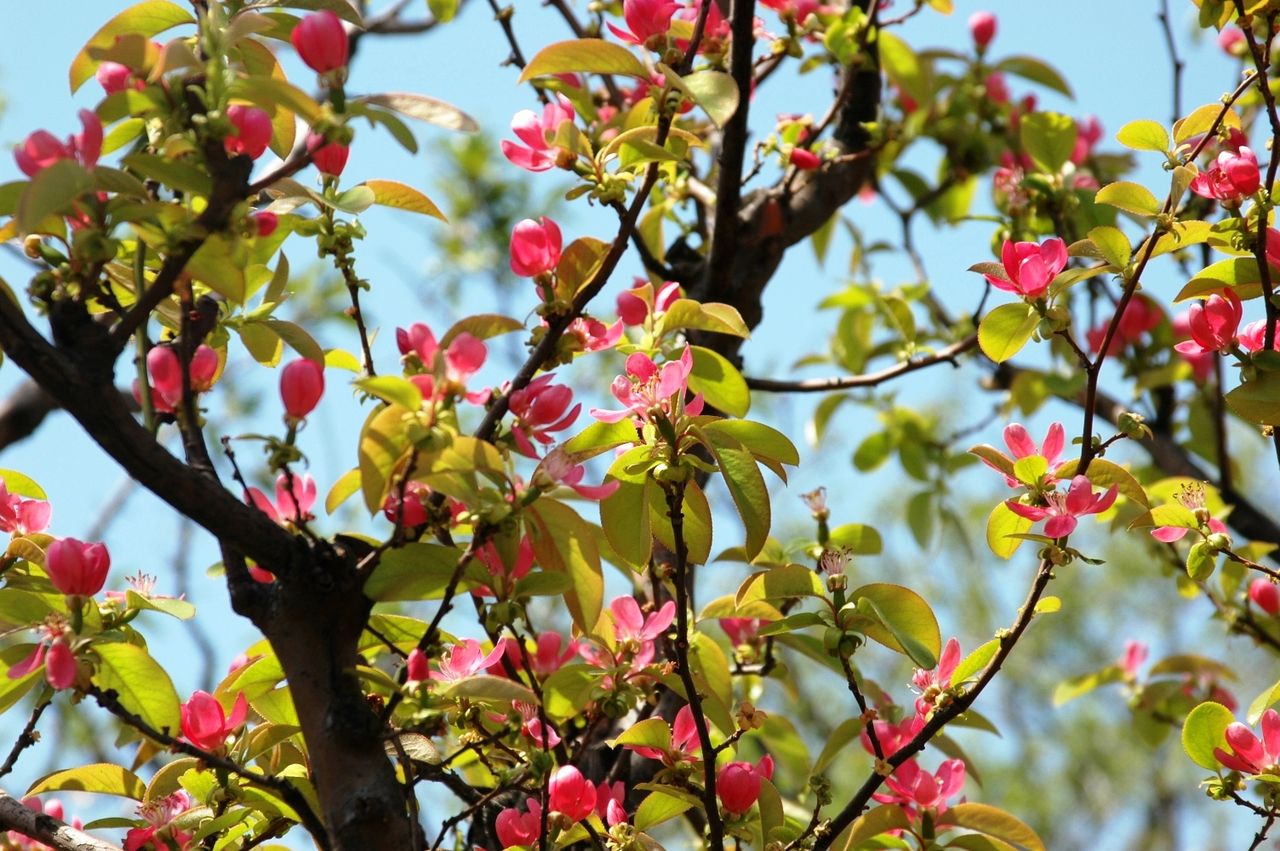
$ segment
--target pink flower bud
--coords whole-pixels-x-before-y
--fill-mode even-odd
[[[307,358],[300,358],[293,361],[282,369],[280,380],[280,391],[286,412],[289,417],[296,419],[304,418],[314,410],[324,392],[324,377],[322,365]]]
[[[111,61],[105,61],[100,63],[95,73],[95,78],[102,87],[105,93],[109,95],[123,91],[130,86],[132,75],[131,69],[123,64]]]
[[[538,221],[527,219],[520,221],[513,230],[510,242],[510,263],[512,271],[518,275],[531,278],[553,271],[560,260],[562,245],[562,236],[557,224],[549,217],[543,217]]]
[[[268,237],[277,230],[279,220],[277,215],[269,211],[262,211],[256,213],[251,217],[258,237],[263,238]]]
[[[208,345],[201,344],[193,354],[189,366],[190,382],[193,390],[197,392],[203,392],[211,388],[219,366],[219,359],[216,351]]]
[[[322,10],[304,17],[296,26],[291,34],[291,42],[304,63],[317,73],[324,74],[345,66],[349,56],[349,40],[343,24],[336,14],[327,10]]]
[[[732,762],[720,769],[717,782],[717,793],[724,809],[731,814],[740,815],[751,809],[758,799],[761,791],[762,779],[771,778],[773,771],[773,759],[767,755],[756,765],[745,762]]]
[[[1220,48],[1229,55],[1237,57],[1243,57],[1248,51],[1245,35],[1239,28],[1233,26],[1222,29],[1217,38],[1217,42]]]
[[[1249,599],[1259,608],[1271,616],[1280,615],[1280,588],[1270,580],[1260,576],[1252,581],[1248,590]]]
[[[818,169],[821,165],[822,160],[817,154],[805,148],[794,148],[791,152],[789,158],[790,164],[801,170],[813,170]]]
[[[45,659],[45,675],[48,682],[54,689],[65,689],[71,687],[75,682],[77,670],[77,664],[74,654],[68,644],[63,639],[57,639],[52,644]]]
[[[307,148],[311,153],[312,161],[320,172],[326,176],[337,177],[341,175],[347,163],[349,155],[349,147],[336,142],[326,143],[324,136],[312,132],[307,139]]]
[[[420,650],[416,648],[410,652],[406,664],[407,682],[419,682],[424,681],[430,678],[430,673],[428,659],[426,655]]]
[[[217,699],[204,691],[196,691],[181,707],[181,728],[184,738],[193,745],[207,751],[219,751],[224,747],[227,737],[245,722],[248,710],[247,700],[243,692],[239,693],[229,717]]]
[[[46,554],[46,570],[53,585],[64,595],[94,596],[103,588],[110,566],[110,558],[107,548],[101,543],[85,543],[73,538],[65,538],[53,542],[48,546]]]
[[[549,784],[549,809],[564,815],[575,823],[590,816],[594,809],[596,801],[596,787],[586,780],[575,766],[561,766],[553,775]]]
[[[236,129],[236,134],[224,138],[224,145],[228,155],[244,155],[254,160],[264,153],[271,140],[273,130],[270,117],[265,111],[256,107],[237,104],[227,107],[227,117]]]
[[[971,35],[976,46],[981,49],[985,49],[995,37],[997,30],[997,18],[992,12],[979,11],[970,16],[968,23]]]

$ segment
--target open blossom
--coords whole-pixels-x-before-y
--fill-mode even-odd
[[[774,764],[771,756],[765,755],[754,765],[744,761],[730,762],[719,769],[717,781],[717,794],[724,810],[735,815],[745,814],[755,804],[759,797],[763,779],[772,779]]]
[[[663,315],[680,296],[680,285],[676,282],[667,281],[655,293],[653,285],[643,279],[637,279],[633,287],[617,296],[616,302],[617,312],[622,322],[628,326],[642,326],[651,314],[655,320]]]
[[[593,352],[611,348],[618,342],[622,335],[624,323],[621,319],[611,325],[606,325],[593,317],[576,317],[565,331],[565,337],[576,343],[579,350],[583,352]]]
[[[554,373],[546,373],[535,378],[524,387],[509,393],[509,409],[515,419],[510,432],[521,454],[532,458],[537,456],[533,441],[547,446],[555,441],[549,434],[571,427],[581,411],[581,404],[573,404],[573,389],[566,385],[553,384]]]
[[[523,219],[514,226],[510,241],[510,267],[516,275],[533,278],[553,271],[560,260],[562,249],[562,236],[558,225],[548,217],[543,217],[538,221]]]
[[[1193,347],[1193,351],[1180,351],[1175,345],[1175,351],[1180,359],[1188,364],[1191,369],[1194,380],[1202,385],[1213,374],[1215,362],[1215,352],[1202,350],[1198,344]],[[1175,340],[1184,341],[1191,339],[1190,314],[1186,312],[1174,315],[1171,320],[1171,327],[1173,331]]]
[[[1106,355],[1114,355],[1125,346],[1139,341],[1143,335],[1159,326],[1163,319],[1163,313],[1147,297],[1135,296],[1128,304],[1118,323]],[[1107,330],[1112,320],[1108,317],[1086,333],[1086,339],[1091,350],[1096,353],[1100,351]]]
[[[1124,654],[1120,661],[1120,665],[1126,678],[1130,680],[1136,680],[1140,671],[1141,666],[1149,656],[1149,648],[1145,643],[1130,639],[1125,642]]]
[[[51,504],[44,500],[27,499],[15,494],[10,493],[2,480],[0,480],[0,531],[12,534],[23,535],[42,531],[48,527],[51,515]]]
[[[238,693],[229,716],[216,698],[205,691],[197,691],[181,706],[181,729],[184,738],[193,745],[207,751],[217,751],[224,747],[227,738],[246,721],[249,705],[243,692]]]
[[[1222,151],[1208,168],[1196,175],[1190,184],[1190,189],[1198,195],[1217,200],[1228,206],[1238,206],[1244,199],[1257,191],[1261,184],[1261,177],[1256,156],[1249,147],[1241,145],[1237,149]]]
[[[596,501],[602,500],[613,494],[622,484],[617,480],[603,482],[599,485],[588,485],[583,483],[586,471],[585,466],[576,462],[575,457],[558,447],[546,454],[535,470],[531,480],[533,486],[546,489],[559,485],[567,486],[583,498]]]
[[[913,715],[896,724],[882,720],[873,721],[873,729],[884,754],[892,754],[913,739],[926,723],[924,718],[918,715]],[[860,740],[867,753],[874,754],[874,747],[866,730],[864,728],[860,734]]]
[[[538,635],[535,650],[531,652],[521,646],[515,639],[508,637],[501,638],[498,644],[502,649],[505,661],[518,671],[524,670],[526,657],[530,668],[537,677],[543,678],[558,670],[574,658],[578,652],[578,641],[570,639],[567,643],[559,633],[545,632]],[[507,672],[502,659],[498,659],[488,670],[489,675],[506,676]]]
[[[46,570],[53,585],[63,594],[90,597],[98,593],[105,583],[110,567],[110,554],[103,543],[86,543],[73,538],[63,538],[49,543],[46,552]]]
[[[659,760],[669,767],[681,762],[701,761],[700,744],[692,709],[686,704],[676,714],[671,731],[671,744],[669,749],[665,751],[651,746],[624,744],[623,747],[649,759]]]
[[[560,813],[575,823],[590,816],[594,810],[596,802],[596,787],[582,775],[575,766],[560,766],[550,778],[548,790],[548,806],[551,811]]]
[[[1192,305],[1186,315],[1188,329],[1192,339],[1175,345],[1176,351],[1186,354],[1204,354],[1212,352],[1228,352],[1236,345],[1236,335],[1243,313],[1242,303],[1237,295],[1230,289],[1225,289],[1221,295],[1215,293],[1200,303]]]
[[[317,486],[311,474],[289,475],[282,473],[276,479],[274,504],[259,488],[249,487],[246,493],[246,501],[266,514],[273,522],[284,525],[289,524],[297,524],[312,519],[311,509],[317,499]]]
[[[522,845],[527,846],[536,844],[541,830],[541,805],[535,797],[529,797],[526,803],[527,811],[523,812],[513,807],[503,809],[496,818],[495,827],[498,839],[505,847]]]
[[[1274,773],[1270,770],[1280,763],[1280,714],[1274,709],[1266,709],[1261,718],[1262,738],[1258,738],[1248,726],[1235,721],[1226,728],[1225,736],[1231,752],[1216,747],[1213,754],[1223,766],[1247,774]]]
[[[754,644],[759,638],[758,634],[760,629],[773,621],[765,619],[740,617],[742,618],[721,618],[718,622],[734,646]]]
[[[964,761],[957,759],[944,760],[935,773],[931,773],[921,768],[916,760],[912,759],[899,766],[885,782],[885,788],[889,791],[876,793],[873,797],[881,803],[899,805],[911,816],[918,810],[931,809],[937,814],[945,812],[952,798],[960,793],[965,782],[966,772]]]
[[[1211,517],[1207,508],[1204,486],[1199,483],[1184,484],[1174,496],[1176,502],[1193,513],[1203,533],[1228,535],[1227,527],[1221,521]],[[1191,530],[1182,526],[1161,526],[1152,530],[1151,534],[1155,539],[1164,543],[1172,543],[1182,539]]]
[[[501,582],[493,583],[505,589],[509,589],[515,581],[528,575],[534,564],[535,556],[530,540],[527,535],[521,538],[517,551],[514,564],[508,564],[493,542],[488,542],[477,551],[476,558],[486,566],[490,575]],[[487,585],[472,589],[472,595],[479,597],[495,597],[499,594]]]
[[[487,358],[487,348],[483,341],[466,332],[459,333],[442,352],[436,337],[429,327],[423,323],[415,323],[407,328],[398,328],[396,332],[397,345],[402,356],[416,355],[419,365],[429,373],[437,371],[437,357],[443,355],[444,378],[456,388],[464,388],[468,380],[481,369]],[[433,374],[411,376],[410,380],[417,384],[426,399],[435,399],[445,388],[437,386]],[[477,404],[487,401],[488,392],[465,394],[468,401]]]
[[[349,39],[341,20],[334,12],[323,9],[303,18],[293,29],[290,39],[301,60],[317,73],[324,74],[343,67],[348,63]]]
[[[1051,471],[1058,465],[1065,442],[1065,433],[1062,423],[1056,422],[1050,425],[1043,441],[1038,448],[1024,426],[1019,423],[1010,423],[1003,431],[1004,440],[1012,455],[1012,459],[987,446],[987,450],[1001,455],[1008,464],[1008,470],[1012,469],[1014,461],[1033,456],[1044,457],[1050,472],[1045,474],[1045,484],[1051,484],[1055,480]],[[1006,470],[983,455],[979,455],[983,463],[1001,473],[1009,487],[1017,488],[1022,484]]]
[[[1256,320],[1245,325],[1239,329],[1237,340],[1241,348],[1248,352],[1262,351],[1265,347],[1266,320]],[[1275,330],[1271,347],[1274,351],[1280,341],[1280,320],[1277,320],[1274,325]]]
[[[602,780],[596,787],[596,814],[606,824],[611,827],[627,822],[628,818],[625,808],[625,785],[623,781],[616,781],[612,784]]]
[[[171,409],[181,403],[183,388],[182,366],[178,354],[171,345],[156,345],[147,354],[147,369],[153,389],[153,399],[157,397]],[[193,392],[204,392],[212,388],[219,366],[219,359],[216,351],[207,345],[201,343],[192,354],[188,370],[188,379]]]
[[[1013,499],[1006,500],[1005,505],[1016,514],[1034,521],[1047,519],[1043,534],[1053,538],[1065,537],[1073,532],[1077,525],[1077,518],[1090,514],[1100,513],[1111,507],[1118,495],[1118,489],[1114,484],[1103,494],[1094,494],[1092,485],[1085,475],[1077,475],[1072,479],[1067,492],[1055,491],[1044,494],[1046,505],[1042,506],[1025,504]]]
[[[1248,599],[1261,610],[1272,616],[1280,615],[1280,589],[1271,579],[1264,577],[1258,577],[1251,582],[1248,589]]]
[[[686,404],[682,404],[693,365],[691,348],[686,346],[679,360],[666,361],[660,368],[647,354],[635,352],[626,360],[626,374],[616,377],[611,386],[611,393],[627,407],[622,411],[591,410],[590,414],[598,420],[608,423],[618,422],[629,417],[648,421],[656,411],[671,417],[683,405],[686,412],[695,416],[701,412],[703,404],[701,393]]]
[[[227,117],[235,129],[235,133],[224,138],[224,147],[229,155],[243,155],[255,160],[264,153],[268,146],[272,137],[273,129],[270,116],[262,109],[241,104],[233,104],[226,109]]]
[[[96,113],[89,110],[80,110],[79,117],[82,124],[82,133],[71,136],[64,142],[45,130],[36,130],[14,152],[16,162],[21,171],[29,177],[33,177],[46,168],[61,160],[73,160],[87,169],[92,169],[100,156],[103,142],[103,126]]]
[[[140,805],[137,809],[138,814],[149,823],[146,827],[136,827],[129,830],[124,839],[124,851],[141,851],[149,846],[153,848],[169,848],[173,843],[180,849],[186,849],[191,841],[192,835],[171,826],[174,818],[192,808],[192,802],[187,792],[180,790],[170,795]]]
[[[554,100],[545,106],[540,117],[530,110],[522,110],[513,117],[511,129],[523,145],[507,140],[501,141],[501,148],[504,154],[512,163],[529,171],[536,172],[546,171],[556,165],[560,154],[560,149],[552,144],[560,125],[566,121],[572,122],[577,116],[570,102],[563,95],[557,94]]]
[[[1043,296],[1053,278],[1065,268],[1068,258],[1066,246],[1062,239],[1052,238],[1042,243],[1005,241],[1002,250],[1002,262],[1007,279],[988,274],[984,277],[997,289],[1018,294],[1029,299],[1035,299]]]
[[[431,672],[430,679],[440,682],[451,682],[479,674],[499,660],[503,652],[502,646],[496,647],[486,655],[483,651],[479,642],[473,639],[465,639],[449,649],[438,662],[437,669]]]
[[[961,652],[958,640],[953,637],[946,642],[936,668],[931,670],[915,669],[912,680],[913,685],[922,695],[917,699],[915,706],[918,715],[924,716],[934,707],[940,694],[952,686],[952,676],[961,659]]]
[[[633,596],[621,596],[612,601],[609,608],[613,623],[614,635],[618,644],[631,648],[635,652],[634,664],[643,665],[651,661],[655,652],[653,642],[670,627],[675,617],[675,603],[669,600],[657,611],[645,616]]]
[[[639,45],[646,45],[656,36],[665,36],[671,26],[671,18],[681,6],[671,0],[623,0],[623,15],[629,31],[618,28],[611,23],[607,25],[615,36],[626,42]],[[655,48],[660,45],[654,43]]]

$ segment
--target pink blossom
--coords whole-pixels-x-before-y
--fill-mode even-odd
[[[709,4],[703,35],[698,47],[698,53],[702,55],[718,54],[723,51],[726,43],[731,38],[731,26],[720,10],[717,0],[691,0],[690,5],[680,8],[673,17],[695,24],[700,14],[703,3]],[[676,46],[683,51],[688,51],[689,43],[688,39],[676,38]]]
[[[251,219],[255,234],[260,238],[266,238],[272,234],[278,229],[279,219],[275,213],[265,210],[252,214]]]
[[[1205,354],[1211,352],[1228,352],[1236,345],[1236,334],[1243,312],[1241,301],[1232,289],[1225,289],[1222,295],[1214,294],[1201,303],[1192,305],[1187,314],[1187,323],[1192,340],[1179,343],[1174,348],[1179,352],[1186,354]]]
[[[131,828],[126,835],[124,842],[124,851],[141,851],[149,846],[156,849],[172,847],[170,843],[176,844],[178,849],[186,849],[193,836],[170,825],[174,819],[192,807],[192,802],[187,792],[179,790],[167,796],[139,805],[137,809],[138,814],[148,822],[148,826]]]
[[[912,759],[899,766],[885,782],[885,788],[890,791],[877,793],[873,796],[878,802],[901,806],[911,816],[918,810],[927,809],[939,814],[945,812],[949,804],[949,799],[960,793],[965,781],[966,772],[964,762],[959,759],[944,760],[934,774],[921,768],[916,760]]]
[[[696,724],[691,707],[686,704],[677,712],[672,726],[670,748],[665,751],[651,746],[624,744],[623,747],[649,759],[660,760],[667,766],[673,766],[681,762],[696,762],[701,761],[700,743]]]
[[[503,556],[492,542],[487,543],[478,550],[476,556],[481,563],[485,564],[491,576],[502,581],[496,584],[509,593],[514,582],[530,573],[535,560],[535,555],[530,541],[527,535],[521,538],[516,554],[514,564],[508,564]],[[487,586],[481,586],[471,592],[476,596],[481,597],[498,596],[494,590]]]
[[[110,554],[103,543],[85,543],[73,538],[63,538],[52,542],[47,546],[45,568],[50,580],[56,589],[65,595],[91,597],[99,592],[105,583],[110,567]]]
[[[1141,665],[1148,659],[1149,649],[1145,643],[1130,639],[1125,642],[1125,649],[1120,664],[1126,678],[1130,680],[1136,680],[1140,671]]]
[[[408,328],[398,328],[396,332],[397,344],[402,356],[415,355],[419,365],[429,373],[436,374],[438,369],[443,365],[444,378],[453,385],[449,387],[437,385],[432,375],[415,375],[410,378],[422,390],[424,398],[432,401],[447,391],[465,390],[465,384],[483,365],[487,358],[487,348],[483,341],[466,332],[457,334],[442,353],[434,333],[423,323],[415,323]],[[467,394],[467,400],[477,404],[487,401],[488,392]],[[438,355],[442,355],[443,364],[437,364]]]
[[[238,694],[230,714],[226,713],[217,698],[203,691],[197,691],[181,706],[181,729],[184,738],[193,745],[205,751],[217,752],[223,748],[228,737],[246,721],[248,705],[244,692]]]
[[[138,90],[146,87],[144,81],[135,78],[132,69],[122,64],[111,61],[102,61],[94,73],[95,78],[107,95],[115,94],[132,87]]]
[[[531,481],[532,485],[544,489],[548,489],[558,484],[566,486],[585,499],[596,501],[604,499],[613,494],[620,487],[621,482],[617,480],[607,481],[597,485],[587,485],[582,483],[586,471],[584,465],[576,463],[575,458],[558,446],[549,452],[541,461],[535,470]]]
[[[1095,116],[1089,115],[1077,122],[1077,138],[1069,161],[1078,166],[1085,162],[1092,153],[1094,146],[1101,140],[1104,131],[1102,125]]]
[[[578,642],[574,640],[565,641],[560,634],[553,632],[545,632],[538,635],[534,652],[528,654],[515,639],[508,637],[501,639],[499,643],[507,662],[516,670],[521,670],[525,667],[526,653],[529,667],[535,676],[542,679],[558,670],[575,657],[578,652]],[[497,660],[489,669],[490,674],[498,676],[506,676],[506,669],[501,660]]]
[[[759,638],[758,633],[761,628],[773,622],[764,618],[722,618],[717,621],[734,646],[750,645],[755,643]]]
[[[560,260],[562,248],[562,236],[558,225],[548,217],[543,217],[538,221],[524,219],[517,223],[512,233],[510,243],[510,263],[512,271],[518,275],[532,278],[552,272]]]
[[[1211,351],[1202,351],[1197,344],[1193,352],[1179,351],[1175,345],[1175,350],[1179,357],[1191,367],[1193,378],[1198,383],[1204,383],[1214,371],[1215,353]],[[1190,315],[1187,311],[1173,316],[1171,324],[1175,339],[1182,341],[1191,339]]]
[[[575,823],[590,816],[594,809],[596,801],[596,788],[591,782],[587,781],[575,766],[560,766],[551,777],[548,788],[548,805],[550,810],[566,816],[571,822]]]
[[[45,530],[48,526],[51,515],[51,504],[43,500],[26,499],[16,494],[10,493],[2,480],[0,480],[0,531],[16,535],[24,535]]]
[[[234,134],[226,136],[223,141],[228,155],[243,155],[255,160],[264,153],[272,137],[273,129],[270,117],[264,110],[256,107],[239,104],[233,104],[226,109],[227,117],[235,129]]]
[[[536,747],[545,750],[555,749],[561,743],[562,739],[552,724],[544,724],[541,718],[537,716],[538,709],[536,705],[516,700],[513,705],[522,716],[522,734],[532,741]]]
[[[932,670],[915,669],[912,680],[913,685],[921,694],[915,705],[917,714],[923,716],[928,714],[934,707],[940,694],[952,687],[952,676],[961,659],[961,652],[958,640],[953,637],[946,642],[936,668]]]
[[[1115,484],[1102,494],[1094,494],[1092,485],[1085,475],[1077,475],[1072,479],[1067,493],[1054,491],[1044,494],[1045,506],[1029,505],[1013,499],[1005,500],[1005,505],[1016,514],[1034,521],[1048,519],[1043,532],[1049,537],[1060,538],[1070,535],[1076,527],[1078,517],[1104,512],[1115,502],[1118,492]]]
[[[1248,599],[1261,610],[1272,616],[1280,615],[1280,589],[1272,580],[1265,577],[1258,577],[1251,582],[1248,589]]]
[[[77,673],[77,663],[73,652],[63,636],[63,627],[48,625],[41,628],[43,634],[42,639],[27,657],[11,666],[8,672],[9,679],[19,679],[44,666],[46,681],[55,689],[62,690],[70,687],[74,684]]]
[[[1231,751],[1227,752],[1219,748],[1214,748],[1214,755],[1220,763],[1229,769],[1251,775],[1267,773],[1280,762],[1280,714],[1274,709],[1266,709],[1261,718],[1262,739],[1258,738],[1249,727],[1238,722],[1232,723],[1226,728],[1225,736]]]
[[[503,647],[496,647],[486,655],[483,651],[479,642],[473,639],[465,639],[449,649],[439,661],[436,669],[430,673],[429,678],[439,682],[452,682],[480,674],[502,656]]]
[[[1024,426],[1018,423],[1012,423],[1006,426],[1003,432],[1004,441],[1012,454],[1012,459],[1002,455],[1011,469],[1015,460],[1036,456],[1043,457],[1049,470],[1044,477],[1044,484],[1051,484],[1056,480],[1051,471],[1058,465],[1065,442],[1065,433],[1062,423],[1056,422],[1051,424],[1041,445],[1038,448]],[[1023,484],[996,464],[984,457],[979,456],[983,463],[1000,473],[1004,476],[1007,486],[1015,488],[1019,487]]]
[[[410,481],[403,488],[404,498],[402,503],[401,490],[398,486],[392,488],[385,499],[382,508],[384,516],[392,523],[398,523],[406,529],[413,529],[426,523],[428,519],[426,506],[431,494],[430,488],[422,482]]]
[[[43,129],[30,134],[22,145],[15,149],[15,159],[21,171],[29,177],[33,177],[45,168],[65,159],[76,161],[86,169],[94,168],[100,155],[103,141],[103,126],[96,113],[89,110],[79,110],[79,117],[83,128],[81,133],[71,136],[64,143]]]
[[[913,739],[925,725],[925,719],[918,715],[913,715],[896,724],[881,720],[872,721],[872,727],[884,754],[888,755],[894,753]],[[874,747],[865,728],[860,732],[860,741],[867,752],[874,755]]]
[[[256,507],[264,513],[274,522],[281,525],[297,525],[314,518],[310,511],[316,500],[318,493],[316,483],[310,474],[288,475],[281,473],[277,478],[275,484],[275,499],[274,503],[259,488],[249,487],[246,492],[246,502]]]
[[[804,24],[809,16],[819,12],[828,13],[832,11],[832,7],[825,6],[814,0],[760,0],[760,4],[777,12],[781,18],[785,20],[789,19],[798,24]]]
[[[579,317],[573,320],[566,331],[565,336],[577,344],[577,350],[584,352],[592,352],[612,348],[622,336],[623,323],[621,319],[612,325],[606,325],[598,320],[590,317]]]
[[[1002,250],[1002,261],[1007,279],[989,274],[985,275],[987,281],[1000,290],[1016,293],[1028,299],[1037,299],[1044,295],[1055,276],[1065,268],[1068,258],[1066,246],[1062,239],[1052,238],[1042,243],[1005,241]]]
[[[996,35],[998,24],[996,16],[992,12],[979,11],[974,13],[969,17],[968,24],[971,36],[976,46],[980,49],[985,49]]]
[[[626,42],[658,49],[661,45],[660,37],[665,36],[670,29],[672,16],[681,7],[671,0],[623,0],[623,16],[630,31],[621,29],[609,22],[608,27],[615,36]]]
[[[625,808],[625,785],[623,781],[616,781],[610,785],[607,781],[600,781],[596,787],[596,801],[595,814],[611,827],[628,820]]]
[[[1249,147],[1242,146],[1235,150],[1222,151],[1208,168],[1195,176],[1190,185],[1190,190],[1203,197],[1218,200],[1226,206],[1238,206],[1244,199],[1257,191],[1262,183],[1256,156]]]
[[[1237,341],[1242,349],[1248,352],[1255,352],[1262,351],[1265,347],[1266,320],[1256,320],[1245,325],[1239,330]],[[1280,339],[1280,319],[1274,323],[1275,332],[1273,333],[1272,350],[1276,349],[1277,343]]]
[[[409,654],[406,660],[406,685],[410,685],[427,680],[431,678],[428,658],[423,651],[415,647]]]
[[[1147,297],[1135,296],[1128,304],[1118,324],[1107,353],[1108,356],[1116,354],[1122,347],[1139,342],[1143,334],[1153,330],[1163,321],[1163,313]],[[1091,350],[1096,353],[1100,351],[1107,330],[1111,322],[1111,318],[1106,318],[1095,327],[1087,332],[1086,339]]]
[[[509,394],[509,408],[515,419],[511,429],[511,434],[520,453],[528,457],[538,457],[531,440],[547,446],[555,441],[549,434],[571,427],[581,411],[581,404],[573,405],[573,389],[566,385],[553,384],[554,373],[548,373],[537,377],[524,387]]]
[[[642,352],[633,353],[626,361],[626,374],[616,377],[611,386],[611,391],[616,399],[624,404],[625,410],[615,411],[592,409],[589,413],[598,420],[608,423],[618,422],[629,417],[649,421],[656,412],[670,417],[684,407],[687,413],[694,415],[701,412],[702,402],[700,394],[685,406],[683,400],[688,388],[688,381],[693,365],[691,348],[686,346],[679,360],[668,361],[660,367],[647,355]]]
[[[536,844],[541,831],[541,806],[536,798],[530,797],[526,800],[527,812],[521,813],[516,807],[504,808],[496,817],[495,828],[498,838],[504,847],[515,846],[527,846]]]
[[[771,756],[765,755],[755,765],[742,761],[728,763],[719,769],[717,780],[717,794],[724,810],[735,815],[742,815],[752,808],[759,797],[763,779],[772,779],[774,764]]]
[[[343,67],[348,63],[349,40],[341,19],[333,12],[323,9],[303,18],[293,29],[290,39],[299,56],[306,65],[318,73],[323,74]]]
[[[633,664],[638,667],[648,664],[655,655],[654,640],[663,635],[673,622],[675,615],[675,603],[669,600],[657,611],[645,616],[633,596],[620,596],[612,601],[609,607],[615,638],[620,651],[634,653]]]
[[[1194,514],[1202,532],[1226,535],[1228,530],[1222,522],[1210,516],[1207,508],[1204,486],[1198,482],[1191,484],[1184,484],[1174,496],[1175,501]],[[1182,526],[1161,526],[1152,530],[1151,534],[1155,539],[1164,543],[1172,543],[1182,539],[1190,529]]]
[[[797,147],[792,149],[789,155],[789,163],[800,170],[813,170],[817,169],[821,166],[822,160],[820,156],[809,149]]]
[[[632,288],[618,295],[616,300],[617,312],[622,322],[628,326],[641,326],[651,316],[656,319],[663,315],[680,296],[680,287],[678,283],[669,281],[664,283],[655,295],[654,286],[644,279],[637,279]]]
[[[1223,29],[1217,37],[1217,44],[1227,54],[1238,58],[1247,55],[1248,47],[1244,33],[1237,27],[1231,26]]]
[[[322,135],[313,132],[307,135],[306,146],[311,156],[312,162],[321,174],[330,177],[340,177],[346,166],[350,154],[349,146],[338,142],[330,142]]]
[[[999,72],[992,72],[985,79],[983,83],[987,98],[992,102],[998,104],[1009,104],[1011,97],[1007,82],[1003,74]]]
[[[513,164],[533,172],[545,171],[557,165],[561,150],[552,144],[562,123],[575,121],[576,114],[570,102],[563,95],[557,94],[554,100],[545,106],[540,118],[530,110],[522,110],[513,117],[511,128],[523,145],[507,140],[501,141],[501,148],[504,154]]]
[[[179,355],[171,345],[157,345],[147,353],[147,367],[154,392],[171,410],[181,403],[183,390],[182,370]],[[207,345],[201,343],[192,354],[188,370],[188,378],[192,391],[197,393],[206,391],[212,387],[219,365],[219,359],[216,351]]]

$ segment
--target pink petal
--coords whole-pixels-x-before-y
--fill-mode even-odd
[[[1015,458],[1020,459],[1037,454],[1037,448],[1024,426],[1018,423],[1012,423],[1005,427],[1003,434],[1004,440]]]
[[[1060,515],[1051,518],[1045,525],[1044,532],[1048,537],[1057,538],[1065,537],[1072,533],[1078,524],[1074,516],[1067,515]]]
[[[1153,538],[1164,543],[1172,543],[1182,539],[1188,531],[1186,528],[1169,526],[1155,528],[1150,532]]]

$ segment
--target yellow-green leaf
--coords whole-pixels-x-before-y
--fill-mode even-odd
[[[619,45],[595,38],[557,42],[547,46],[532,57],[519,78],[522,83],[539,76],[563,73],[583,73],[618,74],[644,78],[648,76],[646,68],[631,51]]]
[[[179,25],[196,22],[189,11],[178,5],[164,0],[146,0],[119,13],[99,29],[89,40],[73,60],[69,70],[70,88],[73,93],[86,81],[93,76],[99,63],[90,56],[90,49],[111,47],[117,36],[128,34],[138,34],[149,37]]]
[[[144,648],[133,644],[98,642],[92,646],[99,660],[92,681],[104,691],[116,691],[121,706],[137,715],[157,731],[178,734],[180,719],[180,701],[171,680],[166,672]]]
[[[373,192],[376,204],[434,217],[444,221],[448,220],[431,199],[420,191],[402,183],[388,180],[369,180],[362,184]]]
[[[1038,326],[1040,318],[1033,306],[1020,302],[1001,305],[983,317],[980,323],[978,337],[980,348],[989,358],[997,363],[1002,363],[1017,354],[1025,345]]]
[[[141,801],[147,788],[142,780],[125,767],[109,763],[95,763],[83,766],[52,772],[37,781],[27,791],[26,795],[35,795],[47,792],[80,792],[112,795]]]

